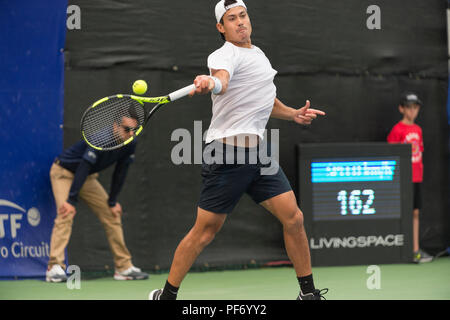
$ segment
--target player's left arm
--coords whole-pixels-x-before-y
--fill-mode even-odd
[[[311,124],[312,121],[317,118],[318,115],[324,116],[326,112],[316,109],[310,108],[310,102],[311,101],[307,100],[305,106],[298,109],[292,108],[287,106],[283,103],[276,97],[275,100],[271,115],[271,117],[284,120],[293,121],[300,124],[307,125]]]

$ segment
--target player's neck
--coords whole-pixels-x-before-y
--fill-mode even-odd
[[[226,40],[229,42],[238,47],[251,49],[252,47],[252,45],[251,40],[249,40],[245,42],[237,42],[229,40]]]

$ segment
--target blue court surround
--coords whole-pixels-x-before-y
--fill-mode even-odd
[[[53,159],[62,149],[63,137],[62,133],[64,94],[64,50],[66,31],[66,17],[67,1],[60,0],[0,1],[0,105],[1,111],[0,124],[0,278],[44,277],[48,259],[50,236],[56,212],[49,177],[49,170]]]

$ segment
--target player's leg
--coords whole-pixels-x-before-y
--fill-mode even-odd
[[[175,252],[168,279],[169,283],[175,287],[179,287],[185,276],[199,255],[208,244],[212,241],[223,225],[226,219],[227,214],[218,214],[202,209],[198,207],[196,220],[194,225],[188,233],[179,244]]]
[[[221,228],[226,219],[227,214],[231,213],[233,209],[253,179],[252,173],[248,171],[246,166],[232,164],[227,162],[227,154],[226,145],[219,142],[214,142],[204,149],[207,150],[214,150],[215,157],[223,159],[221,163],[211,162],[212,164],[203,163],[202,168],[203,187],[200,196],[196,220],[194,225],[177,247],[171,267],[168,279],[163,290],[159,289],[152,291],[149,296],[149,300],[175,299],[179,287],[185,276],[201,252],[214,238],[216,234]],[[235,156],[235,147],[231,151],[228,155]]]
[[[297,277],[303,277],[312,274],[310,251],[306,234],[303,224],[303,214],[298,207],[294,193],[289,191],[271,198],[260,203],[265,208],[275,216],[281,223],[283,227],[283,232],[285,245],[288,256],[293,264]]]
[[[321,298],[321,292],[315,289],[313,280],[309,244],[303,222],[303,214],[297,205],[297,201],[289,182],[286,176],[276,160],[271,159],[270,164],[271,171],[263,171],[262,168],[268,168],[268,165],[258,165],[261,169],[251,185],[248,189],[247,192],[253,200],[261,205],[275,216],[282,223],[285,246],[289,258],[293,264],[301,290],[297,299],[309,299],[313,300]]]
[[[223,225],[226,218],[227,214],[217,214],[198,207],[196,222],[189,232],[179,244],[175,252],[167,281],[163,289],[157,289],[152,291],[149,296],[149,300],[175,300],[181,283],[198,256],[208,244],[212,241]]]
[[[217,142],[213,142],[205,148],[204,155],[204,159],[209,159],[207,154],[208,150],[213,150],[217,158],[223,160],[219,164],[213,161],[208,164],[203,161],[202,168],[203,187],[200,196],[197,212],[196,222],[193,227],[181,242],[176,250],[169,276],[168,281],[172,286],[179,287],[184,277],[202,250],[207,245],[214,239],[215,235],[221,228],[226,218],[227,214],[231,212],[245,191],[247,185],[251,182],[251,178],[248,174],[245,167],[232,164],[227,164],[227,154],[235,157],[236,148],[227,151],[227,145]]]
[[[287,178],[277,161],[272,159],[269,166],[273,169],[268,175],[263,172],[269,165],[261,166],[257,166],[257,177],[248,189],[247,192],[253,200],[261,205],[275,216],[280,221],[283,226],[284,239],[287,253],[293,265],[298,277],[306,276],[311,274],[311,269],[310,254],[308,242],[303,224],[303,214],[299,208],[294,194]]]
[[[289,258],[293,264],[300,287],[300,292],[296,300],[318,300],[322,297],[322,293],[326,293],[328,289],[321,291],[315,288],[313,279],[309,246],[307,237],[303,223],[303,214],[298,207],[294,193],[291,190],[273,197],[260,203],[265,208],[275,216],[280,221],[283,226],[283,233],[286,250]]]

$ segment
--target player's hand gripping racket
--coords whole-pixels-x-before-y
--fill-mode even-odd
[[[185,96],[195,89],[195,85],[192,84],[169,94],[165,96],[157,97],[142,97],[133,95],[119,94],[103,98],[92,104],[84,113],[81,120],[81,135],[88,145],[95,149],[104,151],[117,149],[126,145],[135,139],[142,131],[149,120],[162,105],[172,102]],[[144,103],[158,103],[150,110]]]

